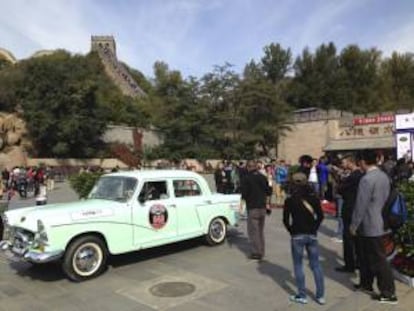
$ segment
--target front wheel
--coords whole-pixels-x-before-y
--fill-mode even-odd
[[[63,260],[63,269],[68,278],[73,281],[79,282],[94,278],[103,272],[106,267],[107,255],[108,257],[107,250],[105,243],[99,237],[93,236],[84,236],[73,241],[68,247]]]
[[[225,221],[221,218],[215,218],[210,222],[207,235],[206,236],[206,242],[210,245],[217,245],[223,243],[226,238],[227,232],[227,226]]]

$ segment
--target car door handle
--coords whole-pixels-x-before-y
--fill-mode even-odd
[[[210,200],[203,201],[207,204],[212,204],[212,201],[211,200]]]
[[[168,207],[172,208],[176,208],[177,206],[174,204],[169,205]]]

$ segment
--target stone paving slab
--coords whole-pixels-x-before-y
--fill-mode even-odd
[[[121,295],[157,310],[168,310],[173,307],[179,306],[186,303],[200,298],[208,294],[223,290],[227,285],[219,281],[207,278],[198,274],[177,270],[172,271],[169,268],[165,275],[154,279],[142,282],[138,286],[125,288],[117,291],[117,294]],[[159,297],[155,296],[151,293],[151,289],[156,285],[167,282],[187,282],[195,286],[195,290],[193,293],[180,297],[176,297],[172,298],[168,297]]]
[[[319,306],[311,299],[314,288],[312,275],[309,266],[305,266],[306,282],[309,294],[309,304],[305,307],[290,303],[287,297],[295,292],[289,241],[289,236],[283,228],[281,220],[281,210],[274,210],[273,214],[266,219],[266,256],[264,261],[260,263],[247,259],[249,248],[246,232],[246,222],[241,222],[238,228],[230,230],[228,242],[218,247],[208,247],[199,239],[119,256],[113,256],[110,260],[110,268],[99,278],[83,283],[72,283],[66,279],[58,265],[49,265],[42,267],[34,267],[26,263],[11,263],[0,255],[0,310],[32,310],[36,311],[59,310],[87,310],[133,310],[152,311],[157,310],[190,311],[225,311],[230,310],[249,311],[298,310],[364,311],[379,310],[414,311],[414,291],[397,281],[397,290],[401,304],[397,306],[384,306],[372,301],[369,296],[352,291],[352,283],[357,280],[355,275],[339,274],[334,271],[335,267],[341,263],[341,244],[332,242],[331,238],[335,235],[336,223],[334,219],[325,219],[319,237],[322,263],[325,275],[327,306]],[[200,284],[207,284],[200,294],[184,299],[172,299],[167,303],[161,304],[160,299],[149,296],[147,289],[153,285],[166,280],[182,280]],[[64,184],[58,184],[58,189],[49,194],[49,203],[76,200],[76,195]],[[12,203],[12,208],[31,205],[30,200],[20,201],[15,199]]]

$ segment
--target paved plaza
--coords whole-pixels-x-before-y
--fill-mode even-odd
[[[335,310],[339,311],[368,310],[387,310],[412,311],[414,303],[414,291],[397,281],[397,292],[401,303],[396,306],[384,306],[372,301],[367,295],[353,291],[352,286],[355,276],[336,273],[333,269],[340,264],[341,244],[331,242],[336,224],[334,219],[326,219],[322,225],[320,235],[322,262],[326,278],[326,291],[327,305],[321,307],[312,299],[314,286],[309,269],[306,265],[307,286],[310,290],[309,295],[309,303],[306,307],[289,303],[288,298],[295,291],[289,245],[289,237],[283,227],[281,219],[281,210],[275,210],[267,219],[266,228],[266,242],[267,250],[264,262],[258,262],[247,259],[248,251],[248,242],[246,236],[246,224],[243,220],[238,228],[231,229],[227,243],[216,247],[208,247],[198,239],[135,253],[112,257],[107,271],[96,279],[82,283],[72,283],[66,279],[57,264],[34,267],[25,263],[10,263],[4,257],[0,257],[0,309],[5,311],[20,310],[40,311],[45,310],[88,310],[146,311],[157,310],[182,311],[245,311],[304,310]],[[77,198],[66,183],[59,183],[49,197],[49,203],[70,201]],[[14,198],[10,208],[16,208],[33,204],[33,200],[22,201]],[[178,297],[165,297],[169,295]]]

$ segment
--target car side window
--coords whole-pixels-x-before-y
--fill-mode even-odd
[[[179,197],[200,196],[201,194],[201,189],[199,185],[196,181],[192,180],[174,180],[173,183],[175,197],[179,198]]]
[[[140,198],[144,198],[146,202],[147,201],[157,200],[164,199],[168,199],[169,197],[168,193],[167,182],[165,181],[148,181],[150,182],[145,182],[143,186],[139,195]]]

